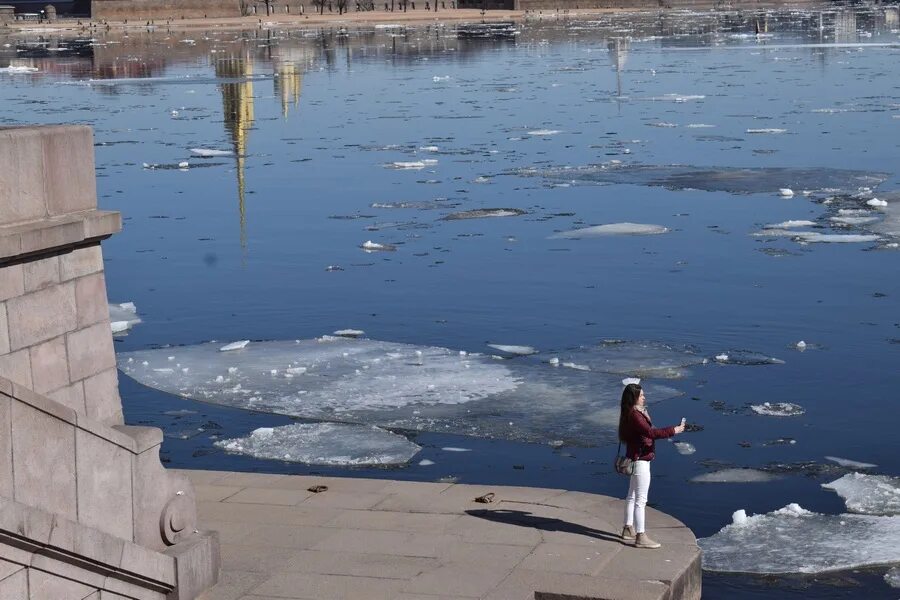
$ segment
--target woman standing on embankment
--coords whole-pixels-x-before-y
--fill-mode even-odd
[[[680,425],[662,428],[653,428],[651,420],[645,406],[645,398],[642,387],[637,383],[628,383],[623,390],[618,433],[620,441],[626,444],[626,456],[634,461],[634,471],[630,478],[630,484],[625,506],[625,517],[622,538],[627,540],[635,539],[635,547],[653,549],[661,545],[648,537],[645,531],[645,510],[651,478],[650,463],[655,456],[655,439],[668,438],[683,432],[685,428],[684,419]]]

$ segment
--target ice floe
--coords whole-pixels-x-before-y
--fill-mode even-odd
[[[661,225],[632,223],[625,222],[600,225],[562,232],[550,236],[551,239],[575,239],[623,235],[655,235],[667,233],[669,229]]]
[[[887,571],[884,577],[886,583],[890,586],[894,588],[900,588],[900,567],[893,567]]]
[[[526,211],[518,208],[488,208],[486,209],[478,209],[451,213],[441,218],[441,220],[460,220],[484,218],[520,216],[527,213]]]
[[[720,363],[745,366],[754,366],[784,364],[783,360],[760,353],[746,350],[729,350],[713,356],[715,361]]]
[[[697,483],[760,483],[772,481],[778,478],[777,476],[767,472],[748,468],[728,468],[695,476],[689,481]]]
[[[794,196],[794,192],[792,189],[788,188],[780,188],[779,191],[779,195],[783,197],[789,198]]]
[[[224,150],[201,148],[191,148],[190,151],[193,155],[201,157],[212,157],[231,156],[234,154],[233,151],[228,150]]]
[[[188,398],[235,407],[322,420],[372,424],[381,426],[545,443],[548,438],[576,445],[591,445],[613,438],[621,392],[621,375],[570,368],[555,368],[543,361],[525,355],[514,361],[498,361],[486,355],[437,347],[328,336],[312,340],[254,342],[238,352],[219,352],[220,343],[127,352],[117,356],[121,372],[148,386]],[[649,381],[643,384],[651,403],[680,395],[678,390]],[[619,366],[640,366],[642,362],[636,358],[619,362]],[[573,356],[600,362],[575,350]],[[646,367],[660,366],[653,360]]]
[[[427,166],[433,166],[439,162],[435,159],[423,159],[425,160],[413,161],[397,161],[387,164],[386,167],[401,170],[418,170],[423,169]]]
[[[786,133],[788,130],[781,128],[749,128],[751,129],[746,129],[746,133],[751,134],[779,134]]]
[[[219,352],[226,352],[243,349],[247,347],[251,340],[242,340],[227,344],[219,348]]]
[[[421,448],[404,437],[374,426],[337,423],[298,423],[285,426],[269,428],[258,428],[247,437],[217,440],[214,445],[230,453],[252,456],[256,458],[269,459],[318,465],[390,465],[407,463]]]
[[[360,248],[369,253],[373,252],[384,251],[396,251],[396,246],[391,244],[386,244],[378,243],[368,240],[359,246]]]
[[[562,360],[583,365],[591,370],[605,373],[635,376],[640,383],[640,377],[660,379],[679,379],[685,376],[687,367],[704,364],[708,360],[691,348],[683,348],[659,342],[627,341],[609,340],[596,345],[579,348],[563,354]],[[622,385],[626,385],[631,379],[622,380]]]
[[[137,315],[137,310],[134,302],[127,302],[123,303],[109,303],[110,324],[112,333],[122,333],[130,329],[136,324],[142,323],[141,319]]]
[[[538,129],[536,130],[528,131],[527,134],[533,136],[550,136],[555,135],[561,133],[561,130],[545,129]]]
[[[785,417],[783,416],[797,416],[805,413],[805,409],[801,406],[797,404],[784,402],[777,402],[773,403],[765,402],[763,404],[757,405],[752,405],[751,408],[754,412],[760,415]]]
[[[893,477],[882,475],[863,474],[854,472],[845,475],[839,479],[821,486],[836,492],[840,497],[844,499],[847,510],[853,513],[875,515],[895,515],[900,514],[900,477]]]
[[[833,456],[825,456],[824,458],[841,466],[856,469],[870,469],[875,468],[879,465],[862,462],[844,458]]]
[[[356,338],[364,335],[366,333],[362,330],[354,329],[341,329],[333,332],[333,335],[343,337]]]
[[[703,552],[703,568],[708,571],[768,574],[784,574],[793,573],[810,574],[889,564],[900,562],[900,517],[845,514],[839,515],[827,515],[810,512],[795,504],[790,504],[782,508],[766,514],[747,516],[743,510],[736,512],[731,523],[712,536],[697,540]]]
[[[486,346],[509,354],[518,355],[528,355],[537,353],[537,350],[533,346],[496,344],[491,343]]]
[[[704,167],[685,165],[651,165],[611,162],[603,164],[574,167],[551,168],[543,170],[525,169],[518,171],[523,176],[537,175],[550,179],[571,182],[603,184],[628,184],[664,187],[675,190],[690,190],[719,191],[737,194],[769,194],[782,187],[812,191],[828,191],[832,193],[856,193],[861,187],[874,187],[885,181],[890,175],[885,173],[838,169],[818,168],[762,167],[751,168],[729,167]]]
[[[686,442],[672,442],[677,452],[682,455],[690,455],[695,453],[696,449],[694,445],[690,443]]]
[[[19,65],[11,65],[7,67],[0,67],[0,73],[17,74],[36,73],[39,69],[35,67]]]

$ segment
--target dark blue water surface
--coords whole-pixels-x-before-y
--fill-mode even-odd
[[[446,26],[230,31],[129,30],[127,34],[21,33],[0,37],[0,66],[36,66],[35,73],[0,72],[0,124],[82,123],[94,126],[99,207],[123,212],[125,230],[103,244],[110,301],[135,301],[144,322],[116,341],[118,351],[209,341],[303,339],[353,326],[373,339],[486,352],[485,343],[528,344],[548,353],[614,339],[688,345],[707,356],[743,349],[782,359],[783,365],[693,367],[685,378],[666,382],[684,395],[653,405],[654,422],[668,425],[683,416],[703,429],[683,436],[698,452],[683,456],[660,442],[650,503],[684,521],[702,538],[728,524],[736,508],[762,514],[795,501],[811,511],[843,513],[842,499],[819,486],[846,471],[826,468],[828,454],[877,464],[876,474],[900,475],[895,421],[900,390],[900,252],[890,234],[858,244],[802,243],[788,237],[754,237],[765,224],[812,219],[814,232],[868,234],[867,229],[830,227],[838,206],[864,208],[871,197],[893,198],[900,183],[900,42],[896,6],[773,13],[674,13],[527,22],[482,39]],[[561,447],[424,432],[403,432],[424,449],[404,468],[315,467],[227,455],[211,441],[292,422],[287,417],[204,404],[145,388],[123,375],[120,384],[127,421],[165,429],[164,458],[175,467],[548,486],[621,496],[626,484],[609,469],[615,449],[606,441],[593,447]],[[876,569],[811,578],[705,575],[705,598],[897,598]],[[672,230],[664,235],[552,240],[556,232],[617,222],[659,224]],[[722,466],[767,467],[785,475],[770,483],[696,484],[689,478]],[[679,167],[678,185],[630,169],[609,177],[571,177],[562,167]],[[524,209],[523,216],[440,221],[449,212],[497,207]],[[806,413],[784,418],[757,416],[748,406],[766,401],[799,403]],[[871,191],[832,185],[850,170],[872,177]],[[749,184],[735,185],[727,168],[753,168]],[[364,253],[365,241],[397,245],[394,252]],[[191,148],[231,151],[232,155],[198,158]],[[389,164],[436,159],[420,169],[395,169]],[[396,202],[420,203],[409,209],[371,207]],[[765,445],[782,437],[796,443]]]

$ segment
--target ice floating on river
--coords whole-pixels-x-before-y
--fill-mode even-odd
[[[123,373],[144,384],[183,397],[234,407],[321,420],[371,424],[388,427],[545,443],[549,439],[561,440],[570,445],[590,445],[613,439],[621,393],[620,375],[553,367],[538,359],[524,356],[514,361],[499,361],[485,355],[444,348],[329,336],[314,340],[254,342],[238,352],[218,352],[221,342],[119,354],[118,363]],[[643,383],[651,403],[680,395],[676,389],[651,382]],[[597,361],[602,354],[573,351],[573,359]],[[636,355],[618,366],[642,365]],[[653,360],[647,366],[658,366]]]
[[[193,154],[200,157],[210,157],[229,156],[233,155],[233,152],[229,150],[223,150],[200,148],[191,148],[190,151]]]
[[[519,355],[527,355],[534,354],[538,352],[533,346],[514,345],[492,344],[487,344],[488,347],[510,354]]]
[[[794,191],[789,188],[780,188],[779,191],[779,195],[783,197],[789,198],[794,196]]]
[[[356,338],[364,335],[366,333],[362,330],[352,329],[342,329],[333,332],[333,335],[343,337]]]
[[[787,129],[777,128],[758,128],[754,129],[747,129],[745,133],[752,134],[779,134],[786,133]]]
[[[270,428],[259,428],[246,437],[215,441],[215,446],[222,448],[228,452],[260,458],[319,465],[390,465],[407,463],[421,448],[404,437],[374,426],[332,423],[309,423]]]
[[[137,315],[137,310],[134,302],[128,302],[116,304],[109,303],[110,324],[112,333],[121,333],[130,329],[136,324],[142,323],[141,319]]]
[[[832,456],[825,456],[824,458],[841,466],[856,469],[860,469],[862,470],[876,468],[878,465],[870,463],[861,462],[844,458]]]
[[[900,516],[827,515],[810,512],[793,503],[783,508],[766,514],[748,516],[742,511],[736,512],[732,523],[710,537],[697,540],[703,552],[703,568],[708,571],[771,574],[801,573],[808,574],[842,570],[900,562]]]
[[[779,223],[773,224],[769,224],[764,227],[767,229],[788,229],[796,227],[807,227],[816,225],[815,221],[803,220],[789,220]]]
[[[33,73],[38,72],[38,67],[24,66],[11,65],[7,67],[0,67],[0,73],[17,74]]]
[[[822,484],[823,488],[833,490],[844,499],[847,509],[853,513],[875,515],[895,515],[900,514],[900,477],[894,477],[856,473],[849,473],[837,480],[826,484]]]
[[[396,251],[396,246],[389,244],[385,244],[377,243],[369,240],[360,245],[363,250],[367,252],[386,251]]]
[[[773,481],[779,477],[763,471],[746,468],[729,468],[713,472],[695,476],[689,481],[697,483],[759,483]]]
[[[657,186],[675,190],[691,190],[720,191],[738,194],[771,194],[773,190],[788,186],[801,190],[855,193],[862,187],[876,187],[890,176],[885,173],[819,168],[798,168],[776,167],[750,168],[728,167],[704,167],[685,165],[655,165],[609,163],[579,167],[554,168],[545,170],[523,169],[519,173],[526,176],[537,175],[559,181],[604,184],[625,184]]]
[[[640,382],[640,377],[660,379],[679,379],[686,375],[685,367],[706,363],[707,359],[688,348],[681,348],[657,342],[633,342],[612,340],[593,346],[580,348],[565,355],[563,359],[569,362],[574,361],[593,371],[622,375],[628,375],[633,377],[622,380],[622,386],[635,381]]]
[[[543,129],[528,131],[527,134],[533,136],[549,136],[561,133],[561,130]]]
[[[894,588],[900,588],[900,567],[895,567],[887,571],[884,577],[886,583],[890,586]],[[895,118],[899,118],[896,115]]]
[[[418,161],[396,161],[387,165],[387,167],[402,170],[418,170],[423,169],[427,166],[436,165],[438,161],[435,159],[425,159]]]
[[[243,349],[249,344],[250,340],[243,340],[239,341],[233,342],[219,348],[219,352],[225,352]]]
[[[715,356],[714,360],[720,363],[745,366],[755,366],[784,364],[783,360],[756,352],[744,350],[729,350]]]
[[[526,214],[526,211],[518,208],[488,208],[486,209],[478,209],[451,213],[441,218],[441,220],[461,220],[483,218],[520,216]]]
[[[752,405],[751,408],[757,414],[769,416],[797,416],[805,413],[805,409],[801,406],[793,403],[778,402],[774,403],[766,402],[760,405]]]
[[[672,442],[677,452],[682,455],[688,455],[695,454],[696,450],[695,446],[687,442]]]
[[[655,235],[667,233],[669,229],[663,226],[650,224],[641,224],[624,222],[596,226],[578,229],[570,231],[562,232],[550,236],[550,239],[577,239],[593,237],[600,237],[622,235]]]
[[[889,204],[886,201],[875,198],[867,200],[866,205],[873,207],[885,207]]]

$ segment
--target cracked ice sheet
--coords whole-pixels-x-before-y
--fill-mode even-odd
[[[872,475],[857,473],[850,473],[830,483],[822,484],[823,488],[835,491],[844,500],[848,511],[855,513],[873,515],[895,515],[900,514],[900,477],[893,477],[881,475]]]
[[[118,355],[119,369],[142,384],[185,397],[235,407],[316,419],[371,424],[389,427],[536,442],[561,439],[570,444],[591,445],[614,438],[621,391],[620,377],[604,373],[553,367],[536,358],[499,361],[481,354],[463,354],[449,349],[360,339],[253,342],[242,350],[219,352],[220,343],[131,352]],[[678,396],[678,390],[645,381],[648,398],[655,401]]]
[[[246,455],[259,458],[318,465],[393,465],[407,463],[421,448],[404,437],[374,426],[337,423],[298,423],[280,427],[259,428],[246,437],[220,440],[214,444],[230,453]]]
[[[733,522],[712,536],[697,540],[703,552],[703,568],[708,571],[769,574],[803,573],[808,574],[844,570],[868,566],[885,565],[900,562],[900,516],[828,515],[810,512],[793,503],[783,508],[763,515],[746,516],[742,510],[735,513]]]

